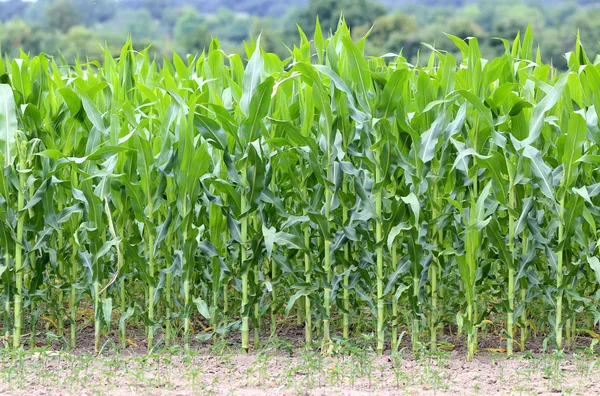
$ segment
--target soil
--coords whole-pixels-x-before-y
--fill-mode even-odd
[[[460,338],[445,337],[440,344],[446,350],[413,354],[405,343],[398,353],[377,356],[372,350],[372,340],[366,339],[353,344],[337,341],[330,353],[323,355],[318,348],[309,351],[302,345],[303,331],[302,326],[286,325],[278,328],[277,338],[261,340],[261,349],[244,354],[240,352],[237,334],[215,344],[195,340],[187,353],[180,345],[166,348],[161,344],[149,355],[142,331],[128,339],[128,347],[120,348],[116,332],[105,338],[101,354],[93,354],[93,328],[87,326],[79,332],[77,349],[64,351],[64,343],[54,340],[50,345],[32,350],[0,349],[0,394],[29,395],[97,394],[116,395],[349,395],[466,395],[525,394],[550,395],[559,393],[593,395],[600,395],[600,352],[589,350],[590,339],[579,338],[577,347],[570,353],[541,353],[543,344],[533,339],[527,345],[527,352],[507,358],[501,349],[504,343],[499,336],[490,335],[480,343],[480,350],[472,361],[466,362],[466,349]]]

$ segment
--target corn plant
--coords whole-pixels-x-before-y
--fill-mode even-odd
[[[586,54],[577,36],[574,52],[566,54],[569,70],[560,72],[543,62],[530,30],[510,41],[502,40],[505,55],[485,60],[474,37],[466,40],[448,35],[458,51],[449,54],[426,44],[420,64],[412,65],[400,54],[366,58],[363,53],[366,38],[355,39],[342,19],[336,32],[326,37],[318,24],[311,38],[299,29],[300,40],[284,60],[262,49],[259,38],[246,43],[245,56],[224,53],[217,38],[204,53],[158,60],[127,42],[116,58],[106,49],[102,60],[78,60],[73,64],[43,55],[0,61],[0,270],[4,343],[35,346],[43,325],[76,348],[82,326],[93,325],[95,351],[116,328],[121,345],[126,348],[138,327],[144,327],[149,352],[162,342],[192,348],[192,338],[213,342],[239,331],[242,351],[259,348],[264,337],[276,337],[283,324],[303,327],[307,347],[318,341],[326,354],[338,339],[356,339],[372,332],[376,353],[398,350],[403,331],[410,333],[411,349],[438,348],[440,341],[466,338],[468,360],[476,354],[480,338],[490,338],[490,328],[503,338],[507,355],[526,350],[530,331],[541,332],[559,348],[571,348],[581,332],[595,335],[599,320],[600,278],[597,231],[600,184],[598,171],[600,66]]]

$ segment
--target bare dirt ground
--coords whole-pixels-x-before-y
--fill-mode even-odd
[[[508,358],[502,353],[482,349],[471,362],[466,362],[464,348],[457,344],[453,351],[424,352],[414,355],[406,349],[391,355],[377,356],[362,345],[337,344],[330,355],[322,355],[318,349],[308,350],[297,343],[278,338],[263,341],[261,350],[242,354],[234,342],[226,341],[211,345],[198,343],[187,353],[180,347],[162,348],[151,354],[147,354],[141,338],[123,350],[110,340],[99,356],[94,355],[89,343],[84,342],[74,351],[66,352],[50,347],[32,350],[0,350],[0,394],[31,395],[53,395],[57,394],[90,395],[96,394],[119,395],[401,395],[468,395],[483,394],[536,395],[565,394],[600,395],[600,354],[582,348],[570,353],[527,353]]]
[[[244,355],[230,351],[217,356],[207,351],[193,354],[164,352],[158,355],[144,355],[124,353],[106,357],[87,354],[80,355],[53,351],[25,352],[20,356],[1,356],[0,393],[24,395],[78,394],[140,395],[252,395],[275,394],[304,395],[338,395],[455,394],[600,394],[600,367],[593,358],[572,355],[562,356],[549,355],[526,358],[519,356],[510,359],[482,351],[473,361],[467,363],[463,355],[454,352],[419,357],[405,356],[375,356],[371,354],[360,356],[323,356],[318,352],[296,351],[291,356],[272,351]]]

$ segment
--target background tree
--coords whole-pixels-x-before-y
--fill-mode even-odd
[[[493,37],[513,37],[530,23],[533,27],[536,47],[541,44],[545,60],[565,69],[564,53],[571,51],[577,30],[581,31],[582,42],[590,52],[599,49],[600,29],[598,25],[600,5],[597,1],[577,0],[366,0],[282,0],[274,3],[264,0],[38,0],[34,2],[21,0],[0,0],[0,17],[13,33],[0,32],[4,39],[0,52],[14,54],[22,48],[34,54],[43,51],[55,55],[73,26],[82,25],[100,42],[108,44],[115,56],[126,37],[131,33],[135,49],[152,44],[153,51],[169,57],[172,50],[195,51],[205,47],[210,36],[219,37],[222,49],[228,53],[238,53],[245,57],[243,42],[263,32],[263,41],[268,50],[287,56],[287,49],[298,43],[297,24],[308,34],[313,31],[317,15],[325,33],[335,29],[342,14],[355,37],[361,37],[373,27],[365,49],[368,54],[380,55],[386,52],[401,52],[411,62],[416,62],[419,51],[425,48],[421,43],[427,43],[460,56],[452,42],[445,37],[444,32],[463,38],[476,35],[484,57],[491,58],[504,52],[503,44]],[[25,27],[19,29],[20,21],[24,21]],[[39,36],[42,26],[45,34]]]
[[[572,43],[575,42],[575,35],[579,30],[582,42],[582,43],[588,52],[593,53],[597,53],[600,49],[600,8],[597,7],[593,8],[580,10],[568,18],[561,28],[561,33],[568,43]]]
[[[0,48],[12,55],[17,56],[20,48],[27,53],[31,53],[35,54],[44,51],[45,46],[44,43],[48,37],[52,36],[52,32],[44,32],[42,27],[38,25],[29,25],[21,19],[12,19],[3,24],[0,22]]]
[[[134,40],[140,40],[155,41],[159,36],[159,23],[150,16],[150,12],[146,9],[141,9],[137,10],[128,10],[119,14],[119,30],[124,35],[131,34]]]
[[[45,14],[47,23],[50,28],[66,33],[73,27],[79,25],[83,22],[82,15],[77,6],[77,3],[73,0],[53,0],[53,2],[46,7]]]
[[[94,32],[82,26],[75,26],[68,31],[66,35],[62,36],[58,44],[58,47],[64,57],[70,59],[80,56],[84,59],[98,59],[102,57],[102,49],[98,46],[98,42],[95,36]]]
[[[177,48],[179,48],[185,53],[191,53],[202,52],[202,50],[210,44],[211,36],[205,24],[205,20],[194,8],[189,8],[181,17],[177,22],[174,29],[174,37]]]
[[[357,38],[361,38],[370,31],[369,40],[370,52],[393,51],[394,43],[402,40],[402,38],[419,31],[415,18],[400,12],[395,12],[391,14],[380,16],[371,23],[365,24],[354,29],[352,34]]]
[[[235,13],[230,9],[226,8],[220,8],[214,16],[214,17],[207,20],[208,27],[212,34],[218,37],[222,41],[228,41],[234,43],[240,43],[246,39],[247,39],[253,24],[253,18],[247,15]],[[273,26],[268,26],[272,29],[280,30]],[[274,23],[271,19],[269,23]]]
[[[283,43],[284,40],[280,32],[272,28],[268,20],[255,18],[250,31],[252,37],[256,39],[260,34],[261,36],[260,43],[262,48],[267,52],[275,53],[282,57],[283,57],[288,53]]]
[[[168,0],[143,0],[142,4],[144,8],[145,8],[149,11],[153,18],[157,19],[161,19],[164,12],[169,7],[170,3]]]
[[[117,9],[117,3],[113,0],[77,0],[77,6],[79,11],[82,16],[82,22],[88,27],[97,23],[103,23],[113,18]]]
[[[174,34],[175,40],[179,41],[187,36],[192,35],[197,27],[200,25],[204,25],[206,21],[199,12],[192,8],[186,8],[185,11],[177,21],[174,28]]]
[[[321,27],[324,32],[335,31],[341,14],[345,18],[347,25],[351,28],[371,23],[377,18],[386,14],[386,8],[379,3],[369,2],[365,0],[310,0],[308,7],[300,10],[293,17],[294,21],[306,31],[310,32],[314,30],[316,18],[319,17]]]

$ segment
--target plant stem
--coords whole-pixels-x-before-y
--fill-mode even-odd
[[[383,245],[381,244],[382,240],[382,194],[380,190],[376,194],[376,243],[380,245],[376,248],[377,264],[377,346],[377,354],[382,356],[384,347],[384,332],[383,328],[384,318],[383,283]],[[382,177],[380,167],[377,163],[375,180],[376,184],[381,184]]]
[[[60,283],[61,279],[64,275],[64,262],[61,255],[61,259],[58,260],[58,272],[57,276],[58,290],[58,311],[57,316],[58,334],[61,338],[64,334],[64,313],[63,315],[64,307],[64,297],[63,290]],[[63,233],[62,228],[58,232],[58,249],[61,254],[64,246]],[[30,254],[30,268],[33,268],[33,263],[35,259],[35,252],[32,251]],[[58,209],[62,212],[62,203],[59,202]],[[30,217],[32,217],[33,213],[32,214],[30,210]],[[37,235],[34,239],[34,243],[37,238]],[[29,196],[33,195],[31,192]]]
[[[150,323],[148,327],[148,351],[151,351],[153,346],[154,330],[154,298],[155,288],[153,283],[154,281],[154,261],[155,257],[154,246],[154,238],[148,229],[148,247],[149,251],[148,272],[150,280],[150,283],[148,287],[148,318]],[[152,222],[152,215],[150,215],[150,222]]]
[[[556,343],[558,350],[562,349],[562,304],[563,300],[562,297],[563,275],[563,250],[561,247],[557,254],[556,284],[557,291],[556,300],[556,312],[555,331]],[[564,209],[564,194],[560,201],[559,212],[558,241],[559,245],[563,239],[564,227],[563,219]]]
[[[565,325],[566,343],[566,347],[567,349],[571,349],[571,341],[572,337],[571,332],[571,319],[569,316],[565,321]]]
[[[417,317],[417,312],[413,312],[412,325],[412,330],[411,334],[412,346],[413,351],[416,351],[418,349],[419,335],[419,320]],[[419,280],[417,271],[417,267],[416,263],[413,263],[413,297],[416,301],[418,299],[419,287]],[[415,243],[414,241],[410,243]]]
[[[277,268],[275,260],[271,257],[269,258],[270,268],[270,274],[272,291],[271,292],[271,297],[272,299],[270,308],[271,314],[271,324],[270,333],[271,337],[276,337],[277,323],[276,307],[277,297],[276,283],[277,275]],[[275,194],[276,190],[275,179],[275,172],[273,172],[270,182],[270,190]],[[298,303],[296,306],[298,313],[298,321],[301,321],[300,317],[301,307]],[[302,322],[298,322],[299,325]]]
[[[95,328],[94,326],[95,332],[95,337],[94,350],[96,354],[99,353],[100,349],[101,322],[100,308],[99,293],[99,284],[98,280],[93,281],[94,301],[94,308]]]
[[[76,329],[77,309],[78,305],[76,295],[77,291],[75,285],[77,281],[77,251],[75,243],[75,238],[71,236],[70,243],[72,248],[70,261],[71,265],[70,278],[71,278],[70,301],[69,305],[70,307],[70,323],[71,343],[71,347],[73,350],[76,346]]]
[[[183,288],[185,308],[184,313],[184,350],[189,352],[190,335],[189,337],[191,306],[190,285],[191,271],[190,267],[192,264],[187,262],[185,258]],[[188,234],[189,220],[185,222],[183,236],[183,243],[184,249],[187,249],[188,239]],[[183,213],[187,213],[186,203],[184,203]]]
[[[31,306],[30,310],[31,314],[30,333],[30,335],[29,348],[32,349],[36,347],[36,322],[34,319],[34,313],[36,309],[36,302],[32,298],[31,302]]]
[[[398,312],[398,304],[395,296],[392,296],[392,310],[391,348],[394,353],[398,347],[397,343],[398,341],[398,318],[397,320]],[[398,241],[394,240],[392,246],[391,258],[392,262],[392,270],[394,274],[397,269],[397,242]]]
[[[472,347],[475,353],[478,349],[478,340],[479,332],[478,328],[475,324],[472,329],[473,333],[473,337],[472,338],[473,342],[473,346]],[[473,323],[478,323],[479,319],[479,310],[478,299],[475,298],[473,308],[473,318],[475,322]]]
[[[17,349],[20,345],[20,341],[23,325],[22,309],[23,289],[22,243],[24,230],[25,213],[23,212],[24,204],[24,193],[26,185],[26,174],[20,171],[19,178],[20,186],[18,194],[18,201],[17,206],[18,214],[16,238],[15,249],[15,256],[14,269],[16,280],[15,284],[14,307],[14,319],[13,342],[13,347]],[[20,169],[24,172],[25,166],[23,156],[20,161]]]
[[[184,317],[184,349],[189,352],[190,335],[189,337],[190,323],[190,285],[189,274],[186,274],[186,278],[184,281],[184,298],[186,309],[186,313]]]
[[[304,264],[305,280],[307,284],[311,285],[311,269],[310,254],[308,250],[310,243],[309,227],[307,223],[304,227],[304,243],[307,248],[304,254]],[[305,304],[305,341],[308,346],[312,343],[312,318],[310,298],[307,294],[304,298]]]
[[[509,357],[513,354],[513,344],[514,312],[515,297],[514,286],[515,253],[515,218],[509,213],[509,237],[508,244],[511,262],[508,263],[508,306],[509,304],[507,315],[507,327],[506,331],[507,335],[506,352]],[[511,188],[509,192],[509,204],[510,208],[515,209],[515,193],[514,188]]]
[[[324,300],[325,316],[323,320],[323,340],[322,351],[327,352],[329,351],[331,339],[330,336],[330,328],[331,306],[330,302],[332,274],[331,267],[331,242],[328,236],[324,236],[324,269],[325,273],[324,288]],[[325,191],[325,216],[328,226],[332,224],[331,213],[331,204],[332,194],[329,186],[326,186]],[[330,161],[330,144],[329,131],[327,131],[327,139],[328,155],[327,159],[328,163],[327,168],[327,180],[330,181],[332,176]]]
[[[525,346],[527,339],[527,317],[526,310],[524,307],[523,310],[521,314],[521,329],[520,348],[521,352],[525,352]],[[521,302],[524,306],[525,305],[526,299],[526,291],[523,287],[521,290]]]
[[[467,361],[471,361],[473,359],[475,351],[475,345],[474,336],[475,332],[474,329],[476,329],[473,323],[473,305],[468,303],[467,311],[467,315],[469,323],[471,323],[471,329],[468,333],[467,338],[468,336],[467,342],[468,350],[467,357]]]
[[[218,308],[219,291],[220,287],[219,282],[220,275],[219,258],[216,256],[211,258],[212,268],[212,280],[213,284],[212,289],[213,289],[212,298],[212,311],[211,322],[212,330],[216,331],[218,324]],[[215,336],[212,341],[216,343],[217,339]],[[166,308],[170,311],[170,307]],[[169,276],[166,277],[169,279]],[[167,324],[170,326],[170,323]],[[169,302],[170,304],[170,297]]]
[[[430,267],[431,302],[432,308],[430,318],[430,328],[431,350],[435,351],[437,348],[437,322],[438,318],[437,316],[438,304],[437,267],[439,264],[439,257],[434,256],[434,259]],[[437,180],[434,180],[432,210],[432,220],[435,220],[438,216],[436,205],[439,201],[438,194],[438,185]],[[439,236],[440,240],[440,246],[441,244],[441,230],[437,230],[437,225],[434,239]]]
[[[328,351],[330,344],[330,315],[331,317],[330,297],[331,291],[330,286],[331,272],[330,251],[331,243],[327,238],[324,239],[325,257],[325,262],[324,267],[326,279],[325,278],[324,297],[325,317],[323,320],[323,351]]]
[[[254,349],[258,350],[259,346],[259,339],[261,323],[260,320],[259,301],[257,299],[254,305],[254,323],[256,324],[254,327]],[[254,272],[254,284],[257,285],[259,284],[259,275],[258,275],[261,270],[259,260],[256,263],[256,268]],[[255,212],[252,217],[252,224],[255,229],[258,225],[258,217]]]
[[[513,354],[513,348],[514,326],[514,304],[515,300],[514,281],[514,269],[509,267],[508,272],[508,293],[509,311],[507,315],[507,355],[509,356]]]
[[[349,287],[349,275],[345,274],[343,278],[343,305],[344,309],[343,316],[343,338],[348,340],[349,336],[349,314],[350,306],[348,285]],[[350,255],[350,247],[349,242],[344,245],[344,258],[347,264],[347,271],[350,267],[349,263]],[[348,221],[348,208],[343,205],[342,212],[342,223],[346,225]],[[343,186],[342,188],[344,193],[347,193],[348,188],[346,179],[344,174]]]
[[[430,266],[431,297],[432,301],[432,307],[430,319],[430,326],[431,346],[431,350],[435,351],[437,348],[437,340],[436,323],[437,319],[436,315],[437,303],[437,281],[436,262],[434,261]]]
[[[36,335],[37,315],[35,314],[36,306],[36,301],[33,297],[30,300],[31,307],[30,308],[31,317],[30,321],[30,348],[34,348],[36,344]],[[58,324],[58,333],[61,337],[63,335],[64,327],[64,323],[62,320],[62,311],[63,307],[62,300],[62,291],[63,290],[59,289],[59,293],[58,312],[57,314],[58,318],[57,322]],[[29,255],[30,268],[33,270],[36,266],[34,265],[35,261],[35,251],[31,251]],[[63,264],[61,259],[59,262],[59,270],[62,275],[61,268]],[[34,236],[34,238],[32,242],[32,246],[34,246],[38,236]],[[30,188],[30,197],[35,193],[32,188]],[[62,249],[62,244],[59,245],[59,251],[63,250]],[[33,215],[30,208],[30,219]],[[58,241],[62,238],[61,234]],[[56,281],[58,284],[58,277]]]
[[[4,287],[5,288],[4,293],[4,324],[5,332],[4,337],[6,341],[6,347],[9,347],[10,331],[10,300],[8,288],[8,285],[5,284]],[[8,262],[9,258],[8,252],[6,252],[5,255],[6,262]]]
[[[225,275],[224,279],[223,288],[223,311],[224,321],[225,325],[227,325],[227,321],[228,301],[228,279]]]
[[[242,325],[241,329],[242,337],[242,348],[244,352],[248,352],[249,348],[249,321],[247,305],[248,303],[248,270],[244,269],[247,258],[247,254],[246,247],[248,235],[248,220],[246,215],[241,220],[241,237],[242,241],[241,246],[242,290],[242,300],[241,307]],[[246,209],[245,186],[245,182],[244,185],[243,192],[241,196],[241,212],[244,213]]]
[[[276,337],[277,324],[276,305],[277,297],[275,285],[275,280],[277,275],[275,259],[274,261],[271,257],[270,261],[272,292],[272,300],[270,309],[271,311],[271,327],[270,329],[271,337]]]
[[[125,279],[126,278],[122,277],[119,282],[120,284],[120,296],[121,314],[123,315],[126,311],[126,294]],[[126,346],[126,331],[125,326],[122,326],[120,333],[121,344],[124,349]]]

